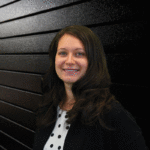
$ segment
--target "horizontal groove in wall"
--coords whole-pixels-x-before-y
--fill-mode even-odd
[[[36,75],[44,75],[46,73],[33,72],[27,71],[29,72],[25,71],[13,70],[8,70],[4,69],[4,71],[10,71],[22,73],[27,73],[31,74],[29,73],[33,74],[34,73]],[[3,70],[2,68],[1,70]],[[39,92],[39,94],[40,94],[40,93]]]
[[[124,19],[116,20],[108,22],[99,23],[95,24],[83,25],[89,28],[101,26],[107,26],[119,24],[117,25],[121,24],[126,23],[130,23],[139,22],[146,21],[142,19],[138,19],[134,18],[135,19]]]
[[[43,54],[43,55],[48,56],[48,54]],[[13,55],[15,56],[17,54],[14,53]],[[36,54],[40,56],[42,56],[40,54]],[[27,56],[29,55],[25,54],[23,56],[27,55]],[[22,56],[22,53],[19,55]],[[34,56],[34,54],[29,54],[32,55]]]
[[[22,125],[15,122],[1,115],[0,114],[0,118],[2,118],[17,125],[25,129],[34,133],[36,132],[24,126],[22,126]]]
[[[24,90],[12,87],[4,85],[1,85],[0,83],[0,86],[5,88],[10,89],[16,90],[21,92],[25,92],[31,94],[37,95],[38,96],[42,96],[42,94],[40,93],[35,92],[31,91]]]
[[[48,31],[43,31],[34,33],[26,34],[22,34],[13,36],[0,38],[0,40],[3,39],[14,38],[19,37],[23,37],[35,35],[46,34],[57,32],[58,32],[62,29],[58,29],[54,30]]]
[[[38,96],[42,96],[44,94],[42,93],[35,92],[28,90],[20,89],[15,87],[7,86],[9,85],[4,85],[0,84],[0,86],[8,89],[11,89],[19,91],[28,93],[33,94]]]
[[[34,52],[30,53],[26,52],[28,53],[0,53],[0,55],[48,55],[48,52],[43,52],[39,53],[41,52],[37,53],[38,52],[32,53]]]
[[[14,3],[21,1],[22,0],[15,0],[15,1],[5,4],[1,6],[0,7],[0,8],[5,7]]]
[[[24,146],[30,150],[32,150],[32,149],[21,142],[9,135],[2,131],[0,131],[0,132],[13,140]]]
[[[46,73],[40,73],[36,72],[38,73],[28,72],[16,70],[9,70],[3,69],[5,70],[1,69],[0,70],[3,71],[7,71],[20,73],[24,73],[34,75],[41,75],[41,76],[45,74]]]
[[[113,21],[109,22],[106,22],[94,24],[84,25],[85,24],[81,25],[84,26],[89,27],[87,28],[102,26],[100,27],[105,26],[114,25],[118,24],[129,23],[137,22],[146,21],[142,19],[137,19],[139,20],[135,19],[130,20],[132,19],[120,20],[122,19]],[[47,34],[57,32],[58,32],[62,29],[56,29],[54,30],[37,32],[28,34],[23,34],[12,36],[11,36],[0,38],[0,40],[5,39],[12,38],[23,37],[35,35]]]
[[[34,112],[29,110],[15,105],[8,102],[6,102],[0,99],[0,102],[11,106],[14,107],[15,107],[24,111],[35,114]]]
[[[7,149],[0,145],[0,148],[3,150],[7,150]]]
[[[0,71],[11,73],[22,73],[20,72],[8,70],[1,70],[0,68]],[[23,74],[30,75],[38,75],[33,73],[22,72]],[[40,74],[39,76],[41,76]]]

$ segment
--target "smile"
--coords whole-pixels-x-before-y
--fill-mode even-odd
[[[69,69],[62,69],[65,71],[78,71],[80,70],[71,69],[73,70]]]
[[[63,70],[64,72],[70,75],[74,75],[80,72],[78,71],[80,70]]]

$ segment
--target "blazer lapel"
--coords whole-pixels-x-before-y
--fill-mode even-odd
[[[78,150],[82,149],[82,146],[84,142],[85,138],[85,130],[84,126],[79,123],[76,121],[72,123],[69,130],[65,140],[64,143],[64,150]]]
[[[50,135],[51,134],[56,122],[54,123],[49,126],[45,128],[40,130],[38,137],[40,139],[37,139],[37,143],[38,141],[36,148],[38,150],[43,150],[43,148],[48,139]]]

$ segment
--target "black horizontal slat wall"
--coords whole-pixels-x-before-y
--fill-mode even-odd
[[[37,93],[41,93],[40,80],[41,82],[41,75],[35,74],[33,74],[29,73],[31,74],[26,73],[7,71],[1,70],[0,73],[0,79],[4,79],[2,80],[0,80],[0,85],[3,85],[16,88],[21,89],[28,91],[36,92]]]
[[[35,111],[37,108],[38,101],[42,98],[41,83],[41,76],[46,73],[50,64],[48,54],[48,49],[52,40],[59,30],[67,26],[75,24],[80,25],[84,25],[92,29],[101,39],[104,47],[108,64],[108,68],[112,78],[113,86],[111,87],[111,91],[124,106],[127,109],[131,112],[136,119],[143,132],[147,146],[150,141],[146,137],[148,126],[148,120],[146,117],[148,107],[147,103],[148,91],[147,60],[146,36],[146,27],[147,23],[145,9],[146,1],[142,1],[142,3],[136,0],[127,1],[113,0],[60,0],[35,0],[24,1],[6,0],[1,0],[0,3],[0,81],[0,136],[2,140],[0,140],[0,150],[8,149],[28,150],[32,149],[35,130]]]

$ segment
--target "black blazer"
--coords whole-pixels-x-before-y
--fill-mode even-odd
[[[132,115],[119,103],[114,102],[116,103],[113,103],[113,108],[106,116],[108,123],[112,126],[110,127],[114,127],[117,129],[115,131],[111,131],[104,128],[98,124],[94,127],[87,126],[83,125],[78,121],[76,121],[72,123],[66,137],[63,150],[148,150],[145,143],[144,137],[142,136],[142,132]],[[43,150],[44,146],[53,130],[55,126],[55,123],[54,123],[48,127],[39,130],[39,132],[36,131],[34,141],[33,150]]]

